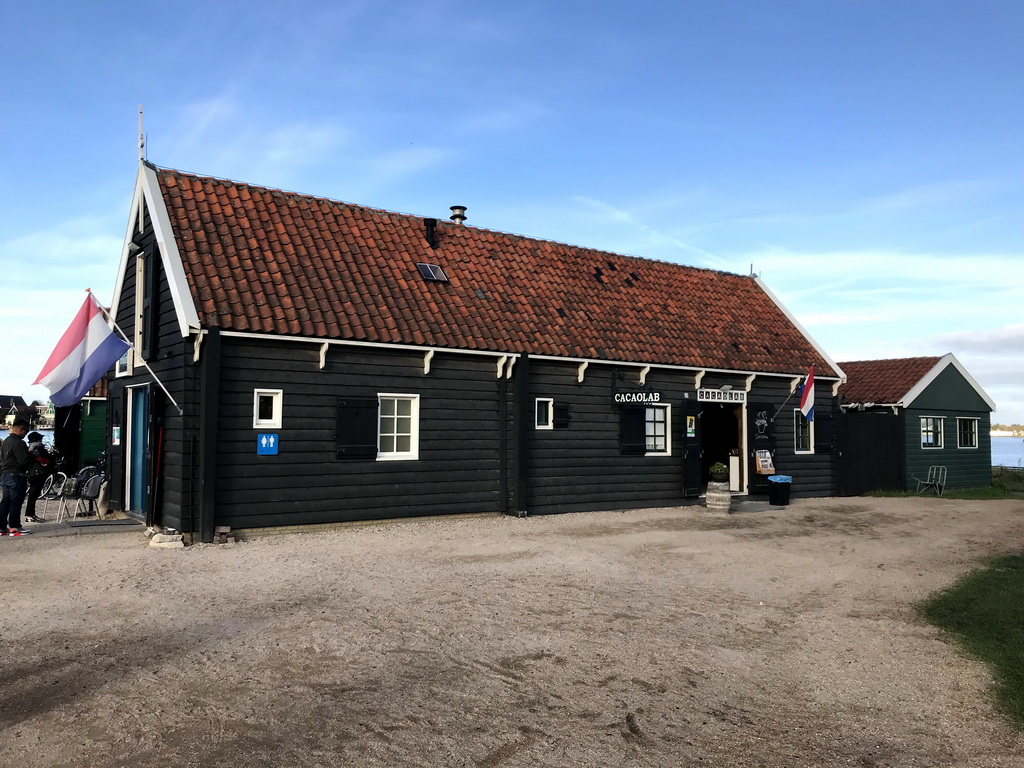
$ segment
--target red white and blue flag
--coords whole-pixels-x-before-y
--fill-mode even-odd
[[[116,336],[105,319],[103,311],[90,292],[85,301],[69,327],[60,340],[34,383],[44,385],[51,393],[51,402],[58,407],[70,406],[80,401],[96,383],[131,346]]]
[[[812,422],[814,415],[814,402],[815,398],[814,383],[814,366],[812,365],[801,388],[800,409],[808,422]]]

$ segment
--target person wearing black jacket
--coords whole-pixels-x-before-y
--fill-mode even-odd
[[[25,506],[25,520],[29,522],[43,522],[36,515],[36,504],[47,478],[53,474],[55,462],[53,457],[43,443],[43,435],[34,431],[27,434],[28,451],[34,461],[27,473],[27,498]]]
[[[0,445],[0,487],[2,487],[2,499],[0,499],[0,535],[9,536],[20,536],[27,533],[21,529],[21,507],[25,497],[27,486],[27,471],[35,460],[29,453],[24,438],[30,426],[25,419],[17,419],[10,425],[9,434]]]

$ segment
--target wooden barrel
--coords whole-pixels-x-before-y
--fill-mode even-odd
[[[706,497],[706,506],[709,511],[727,513],[729,512],[731,504],[731,494],[728,481],[724,482],[715,482],[713,481],[708,483]]]

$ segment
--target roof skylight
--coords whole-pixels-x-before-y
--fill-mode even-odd
[[[425,263],[417,263],[417,267],[422,277],[426,280],[432,282],[448,283],[449,279],[443,269],[437,265]]]

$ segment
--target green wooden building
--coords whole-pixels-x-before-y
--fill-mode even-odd
[[[931,466],[946,467],[946,489],[989,486],[992,480],[990,426],[995,403],[952,353],[941,357],[923,357],[838,363],[848,379],[839,389],[841,399],[840,440],[842,447],[841,472],[846,478],[844,493],[851,495],[872,490],[916,490],[919,479],[926,477]]]

